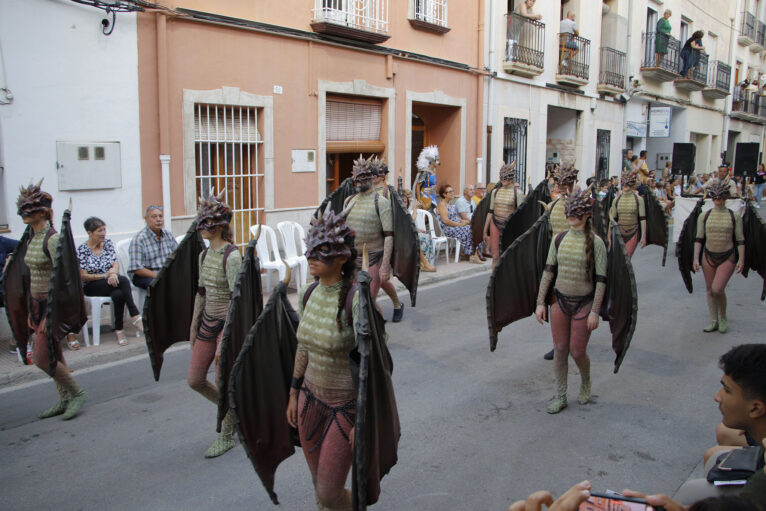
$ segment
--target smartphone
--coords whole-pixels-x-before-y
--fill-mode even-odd
[[[614,493],[607,494],[605,493],[591,492],[591,497],[579,506],[579,511],[645,511],[651,507],[654,511],[664,511],[663,507],[652,507],[643,499],[625,497]]]

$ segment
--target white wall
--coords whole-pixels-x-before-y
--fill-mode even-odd
[[[23,231],[21,219],[15,215],[15,203],[19,186],[44,177],[43,188],[53,195],[56,225],[71,196],[73,202],[73,231],[76,236],[84,235],[81,222],[90,215],[99,216],[106,222],[111,238],[119,239],[121,234],[135,231],[142,227],[139,134],[136,15],[127,13],[118,13],[115,31],[108,37],[100,31],[104,11],[63,0],[0,1],[0,45],[4,54],[7,82],[14,95],[13,104],[0,106],[5,167],[5,196],[1,198],[7,205],[12,236],[20,237]],[[59,192],[56,163],[56,141],[120,141],[121,148],[122,188],[108,190]]]

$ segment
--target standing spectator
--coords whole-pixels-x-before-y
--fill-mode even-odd
[[[662,18],[659,19],[656,26],[655,43],[655,47],[656,59],[655,66],[660,67],[663,59],[668,52],[668,45],[671,29],[671,23],[668,21],[672,14],[671,9],[666,9]]]
[[[542,16],[534,11],[534,7],[536,0],[526,0],[520,4],[518,10],[519,14],[524,17],[535,20],[541,20]]]
[[[633,155],[631,159],[631,169],[633,173],[637,173],[639,168],[640,163],[639,161],[639,157],[635,155]]]
[[[762,197],[763,197],[764,187],[766,183],[766,167],[764,163],[760,163],[757,170],[756,175],[754,179],[754,194],[756,202],[756,207],[760,208]]]
[[[475,207],[472,199],[474,192],[474,187],[470,185],[463,188],[463,195],[456,200],[455,206],[461,218],[471,220]]]
[[[474,194],[472,200],[475,206],[477,206],[484,196],[486,192],[486,184],[479,182],[477,182],[474,188]]]
[[[641,150],[636,169],[640,174],[639,178],[643,184],[647,184],[651,177],[646,161],[647,155],[647,150]]]
[[[625,153],[625,156],[623,160],[623,167],[621,171],[622,173],[626,170],[632,170],[632,165],[633,153],[632,149],[627,149]],[[613,179],[617,179],[616,177]]]
[[[690,38],[685,43],[680,53],[681,64],[680,73],[683,77],[689,79],[692,71],[694,71],[698,64],[701,52],[704,52],[705,48],[702,44],[702,39],[704,35],[703,31],[699,30],[694,32]]]
[[[4,270],[7,259],[14,251],[19,241],[3,236],[0,236],[0,289],[4,289]],[[15,353],[16,347],[13,337],[11,337],[10,351]],[[0,308],[5,306],[3,295],[3,293],[0,293]]]
[[[572,11],[568,11],[565,19],[561,20],[560,25],[561,66],[563,68],[571,69],[571,61],[579,49],[579,47],[574,37],[579,36],[579,34],[575,20],[575,15]]]
[[[128,343],[123,327],[124,306],[127,305],[133,326],[139,331],[143,330],[141,317],[133,299],[129,280],[124,276],[119,275],[119,265],[114,245],[111,240],[106,239],[106,229],[105,224],[100,218],[90,217],[84,221],[84,227],[88,235],[88,240],[77,248],[77,252],[85,296],[102,296],[111,298],[114,310],[114,326],[118,344],[125,347]],[[100,325],[93,325],[95,329]]]
[[[148,206],[145,211],[145,217],[146,227],[142,230],[132,239],[129,247],[130,263],[128,271],[132,273],[132,280],[134,285],[141,288],[147,289],[168,257],[177,248],[177,243],[171,233],[163,228],[164,222],[163,206]]]

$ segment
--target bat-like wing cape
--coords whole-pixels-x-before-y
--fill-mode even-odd
[[[286,285],[281,281],[274,289],[261,314],[247,336],[234,364],[229,381],[229,405],[234,412],[236,426],[240,440],[256,472],[274,504],[279,504],[274,488],[275,473],[279,464],[294,453],[299,441],[297,430],[289,426],[286,416],[290,387],[298,341],[296,336],[299,319],[288,299]]]
[[[647,233],[646,234],[647,245],[655,245],[663,247],[662,266],[665,266],[667,253],[668,235],[668,228],[666,216],[664,210],[654,194],[650,191],[644,196],[645,202],[646,224]]]
[[[144,333],[155,380],[158,381],[164,357],[164,352],[175,343],[188,341],[199,277],[199,257],[204,248],[202,239],[196,228],[196,222],[192,222],[185,236],[174,252],[168,257],[157,276],[150,285],[143,312]]]
[[[489,213],[491,191],[486,193],[477,205],[471,219],[471,227],[473,246],[476,247],[483,242],[484,236],[484,228],[487,216]]]
[[[24,364],[28,364],[26,355],[28,340],[33,331],[28,325],[29,303],[29,289],[30,275],[29,270],[24,261],[29,242],[32,236],[32,228],[28,226],[14,251],[9,257],[7,264],[4,270],[3,288],[4,300],[8,321]]]
[[[420,247],[418,233],[410,213],[405,207],[400,196],[393,187],[389,186],[389,197],[392,208],[392,216],[394,235],[394,243],[392,261],[392,269],[393,273],[409,291],[412,306],[416,306],[417,290],[420,268]]]
[[[400,425],[391,376],[393,368],[393,361],[386,345],[386,336],[383,320],[375,306],[369,290],[370,278],[366,271],[361,271],[357,274],[359,311],[356,327],[356,345],[350,356],[352,373],[357,384],[356,416],[352,476],[353,510],[358,511],[377,502],[380,492],[380,481],[397,462],[398,443],[400,436]]]
[[[697,224],[705,199],[698,200],[690,215],[685,220],[678,240],[676,244],[676,255],[678,262],[678,267],[685,285],[689,293],[693,293],[693,283],[691,275],[694,271],[694,245],[696,236]]]
[[[601,313],[602,318],[609,323],[612,336],[612,348],[616,355],[614,372],[617,373],[630,344],[635,329],[637,318],[637,289],[632,264],[617,226],[614,222],[611,231],[611,246],[607,255],[607,283]]]
[[[761,300],[766,299],[766,222],[754,208],[752,201],[747,201],[743,215],[743,230],[745,238],[745,262],[743,270],[743,274],[746,278],[750,270],[757,272],[764,281],[762,289]]]
[[[259,260],[256,254],[256,240],[251,240],[246,249],[229,305],[226,321],[223,330],[220,348],[220,356],[218,364],[218,378],[217,385],[219,389],[218,414],[218,421],[217,428],[220,432],[221,423],[229,408],[228,387],[230,375],[235,361],[243,346],[248,334],[263,310],[263,296]]]
[[[501,254],[520,236],[526,232],[545,211],[541,201],[547,204],[552,200],[548,186],[547,180],[543,180],[538,185],[531,193],[529,193],[516,210],[509,216],[504,224],[500,234],[500,248]]]
[[[496,349],[498,332],[506,325],[534,314],[539,286],[551,241],[551,234],[548,221],[549,213],[545,213],[523,234],[516,239],[507,250],[503,252],[498,263],[493,270],[489,281],[486,298],[487,302],[487,314],[491,352]]]
[[[348,178],[342,182],[338,188],[326,197],[314,213],[314,218],[321,218],[321,217],[327,207],[339,214],[343,209],[344,204],[347,198],[356,194],[357,192],[354,186],[351,178]]]
[[[48,307],[46,317],[46,332],[50,361],[49,374],[53,376],[57,363],[57,355],[60,351],[59,344],[64,337],[70,332],[75,333],[80,331],[87,321],[87,315],[83,290],[80,274],[80,267],[72,234],[70,221],[72,213],[67,209],[63,214],[59,242],[55,254],[50,255],[54,257],[48,294]]]

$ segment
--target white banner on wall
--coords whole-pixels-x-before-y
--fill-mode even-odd
[[[670,136],[671,116],[671,107],[651,107],[649,114],[649,137],[658,138]]]
[[[630,121],[626,121],[626,136],[628,137],[645,138],[647,133],[647,124],[644,122]]]

